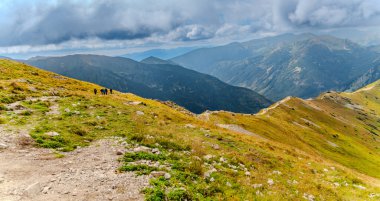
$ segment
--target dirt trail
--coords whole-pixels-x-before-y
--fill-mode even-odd
[[[121,165],[117,159],[121,157],[115,153],[119,152],[124,152],[125,147],[120,143],[124,140],[117,138],[104,139],[93,143],[89,147],[79,148],[72,152],[66,153],[62,159],[58,157],[54,150],[33,147],[24,145],[33,142],[29,134],[29,130],[33,128],[33,123],[31,122],[22,128],[18,128],[7,125],[0,125],[0,201],[39,201],[62,200],[102,200],[143,200],[144,196],[140,191],[149,185],[149,176],[137,176],[133,173],[118,173],[117,170]],[[47,101],[51,103],[49,110],[48,115],[60,115],[59,106],[56,101],[59,97],[40,97],[38,98],[29,98],[26,100],[37,101],[35,100]],[[17,114],[27,109],[21,106],[21,101],[6,105],[17,115]]]
[[[137,176],[132,173],[117,173],[116,170],[120,165],[117,160],[120,156],[116,155],[117,150],[124,148],[112,138],[95,142],[90,147],[81,148],[69,153],[64,158],[57,158],[51,150],[31,147],[22,149],[16,146],[10,146],[0,150],[0,200],[5,200],[9,201],[18,200],[39,200],[43,201],[48,200],[143,200],[143,196],[140,191],[148,185],[148,176]]]
[[[263,139],[265,139],[265,138],[257,134],[247,130],[240,126],[233,124],[215,124],[219,127],[223,128],[236,132],[252,136]]]
[[[258,115],[263,115],[272,110],[276,108],[281,105],[285,105],[285,103],[291,99],[291,97],[287,97],[277,102],[271,106],[267,108],[262,109],[259,113],[255,114]]]

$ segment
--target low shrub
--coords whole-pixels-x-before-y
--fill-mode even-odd
[[[71,132],[75,134],[80,136],[84,136],[88,133],[87,129],[85,129],[81,127],[77,126],[73,126],[70,130]]]
[[[181,145],[178,144],[170,141],[163,140],[159,140],[158,142],[162,147],[166,149],[170,149],[176,151],[190,151],[191,149],[192,148],[188,145],[185,146]]]
[[[137,175],[145,175],[149,174],[153,171],[159,170],[158,169],[158,168],[142,164],[137,165],[133,165],[127,164],[123,166],[118,170],[123,171],[132,171],[137,173]]]
[[[133,152],[129,153],[126,153],[124,156],[124,161],[127,162],[131,162],[139,160],[148,160],[155,161],[164,160],[167,158],[162,154],[156,154],[145,152]]]

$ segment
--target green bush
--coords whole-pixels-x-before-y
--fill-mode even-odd
[[[194,174],[199,176],[203,175],[202,161],[200,160],[192,160],[188,165],[186,168],[188,171]]]
[[[46,140],[39,146],[46,148],[54,148],[52,149],[62,147],[63,145],[62,143],[55,141]]]
[[[133,134],[130,138],[131,141],[140,142],[142,142],[145,138],[142,134],[138,133],[134,133],[136,134]]]
[[[164,190],[160,189],[162,188],[155,187],[154,188],[150,188],[145,190],[146,198],[147,201],[164,201],[165,199],[165,194]]]
[[[0,111],[4,111],[8,110],[8,108],[2,104],[0,104]]]
[[[158,168],[146,165],[141,164],[137,165],[130,165],[129,164],[122,166],[120,169],[120,171],[133,171],[137,173],[139,175],[145,175],[149,174],[153,171],[159,170],[158,169]]]
[[[124,156],[124,161],[126,162],[130,162],[138,160],[148,160],[155,161],[164,160],[167,158],[162,154],[156,154],[145,152],[132,152],[130,153],[126,153]]]
[[[24,116],[31,116],[32,115],[32,111],[28,110],[26,110],[20,113],[20,114]]]
[[[157,142],[164,148],[167,149],[171,149],[175,151],[190,151],[191,149],[191,147],[189,145],[185,146],[183,146],[173,142],[164,140],[161,140]]]
[[[192,198],[190,194],[184,189],[180,188],[176,188],[169,192],[167,196],[168,200],[173,201],[185,201],[192,200]]]
[[[26,98],[26,96],[22,94],[13,94],[15,95],[11,95],[6,97],[2,97],[0,98],[0,102],[3,103],[8,104],[13,103],[17,101],[25,100]]]
[[[85,129],[78,126],[73,126],[70,130],[71,132],[75,134],[80,136],[84,136],[86,135],[88,131]]]

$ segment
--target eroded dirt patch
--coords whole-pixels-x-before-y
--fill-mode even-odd
[[[0,200],[39,200],[43,201],[48,200],[143,200],[143,195],[141,191],[144,187],[148,186],[148,176],[137,176],[133,173],[118,173],[117,170],[120,165],[117,159],[120,157],[116,153],[124,147],[114,139],[107,139],[94,142],[90,147],[79,148],[72,152],[68,153],[62,158],[58,158],[58,156],[53,150],[30,147],[22,148],[10,145],[6,148],[0,150]]]

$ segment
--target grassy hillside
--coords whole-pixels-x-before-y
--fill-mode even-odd
[[[117,93],[107,96],[93,95],[92,90],[101,86],[71,79],[8,60],[0,60],[0,81],[1,123],[5,126],[29,129],[30,133],[35,140],[35,146],[55,149],[59,153],[72,150],[79,146],[85,146],[97,139],[116,135],[125,142],[128,152],[120,159],[125,163],[118,171],[134,171],[138,174],[153,174],[157,176],[151,178],[151,187],[144,190],[147,200],[305,200],[375,200],[380,198],[379,143],[377,134],[379,103],[378,96],[380,92],[377,82],[365,89],[352,94],[326,94],[313,101],[308,101],[292,98],[271,109],[263,110],[259,115],[247,115],[224,112],[205,113],[197,116],[177,106],[138,97],[132,94]],[[48,134],[53,131],[60,132],[58,136]],[[56,112],[50,112],[56,106]],[[157,174],[162,171],[168,174]]]
[[[297,98],[289,97],[262,111],[257,114],[252,116],[220,112],[212,114],[210,122],[229,124],[236,124],[241,126],[248,130],[268,139],[278,141],[298,148],[308,152],[318,154],[369,175],[380,178],[380,151],[379,122],[380,102],[379,98],[380,88],[380,80],[354,93],[339,93],[333,92],[324,94],[314,100],[304,100]]]

